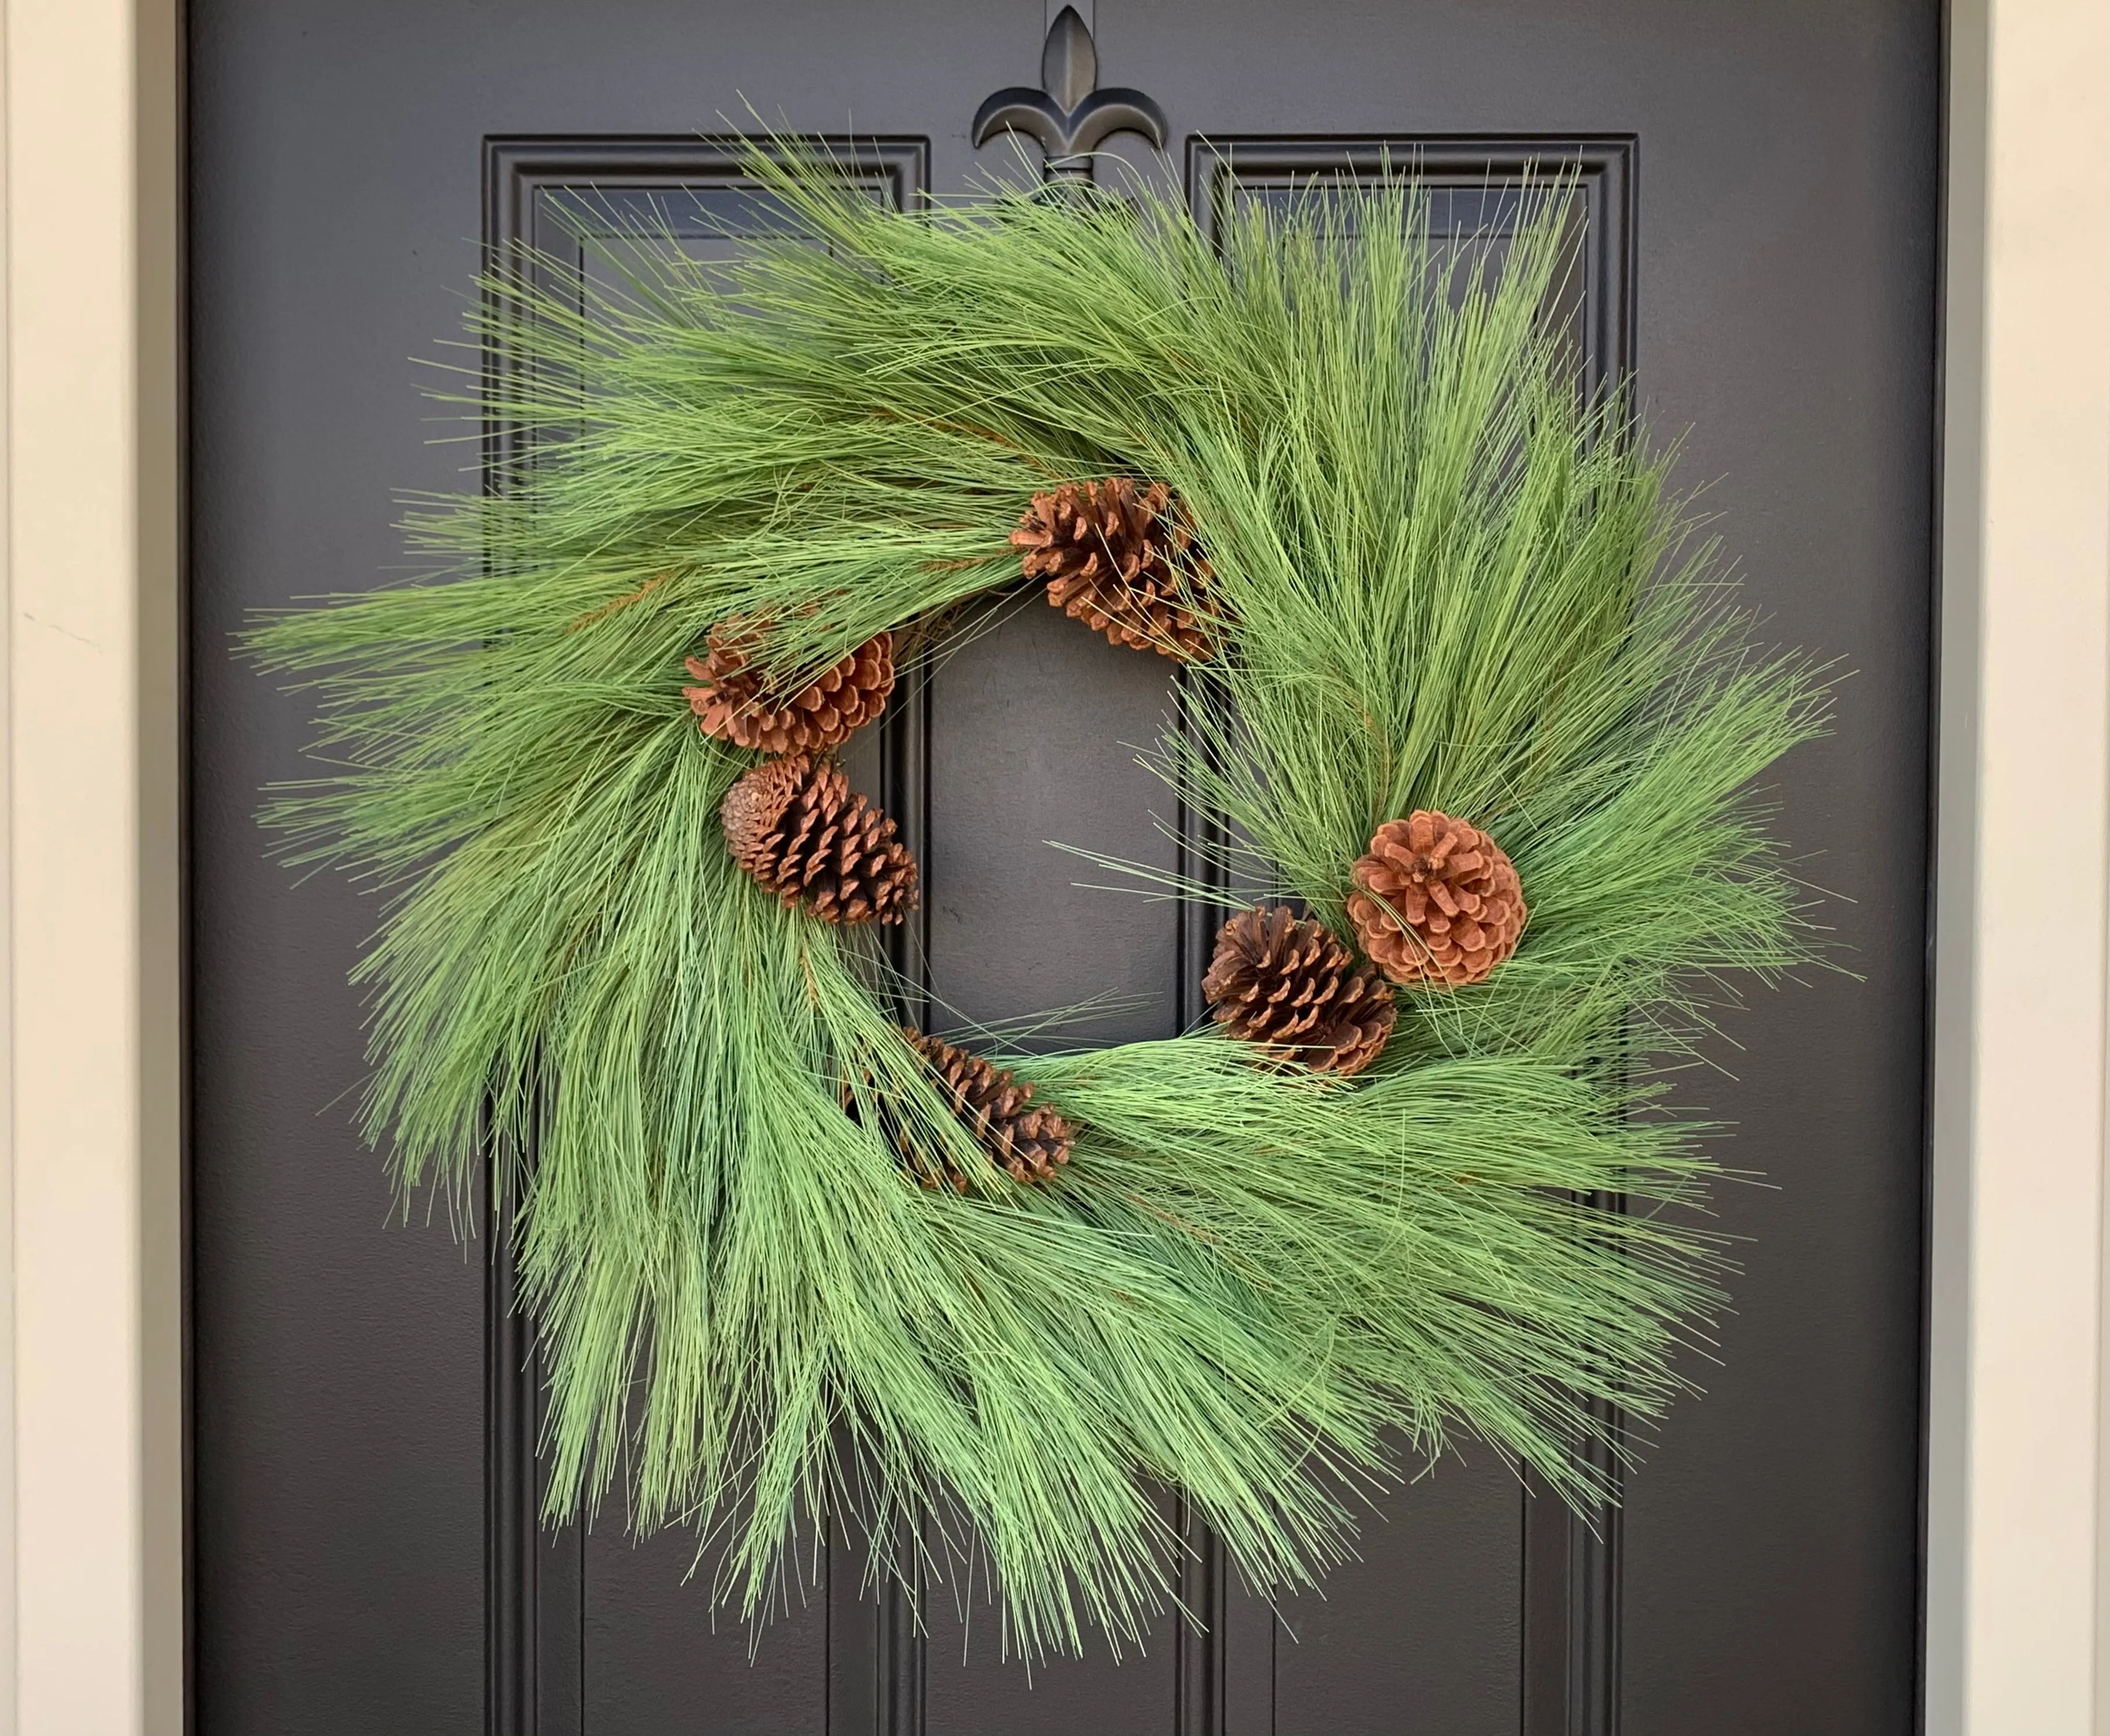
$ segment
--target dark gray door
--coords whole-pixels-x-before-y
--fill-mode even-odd
[[[1477,214],[1535,159],[1573,163],[1591,247],[1573,310],[1582,365],[1637,370],[1655,425],[1691,430],[1684,474],[1709,500],[1780,641],[1841,654],[1855,669],[1833,741],[1802,750],[1779,781],[1782,829],[1807,857],[1859,980],[1834,976],[1758,999],[1723,1051],[1726,1071],[1691,1087],[1778,1190],[1733,1189],[1721,1203],[1727,1228],[1751,1238],[1718,1367],[1593,1530],[1471,1452],[1385,1504],[1361,1561],[1279,1613],[1246,1599],[1197,1538],[1184,1593],[1202,1620],[1166,1619],[1144,1657],[1004,1663],[987,1607],[862,1595],[853,1556],[826,1556],[825,1592],[749,1638],[713,1624],[678,1535],[634,1544],[616,1512],[582,1534],[537,1534],[532,1348],[506,1308],[505,1265],[449,1233],[445,1208],[392,1220],[382,1166],[354,1140],[345,1100],[361,1077],[360,1005],[345,984],[371,901],[324,878],[297,883],[265,860],[252,822],[258,786],[301,773],[301,699],[273,691],[228,655],[246,610],[380,581],[396,560],[391,492],[460,483],[458,450],[429,442],[409,359],[454,328],[481,247],[513,234],[552,240],[550,213],[594,188],[605,202],[653,198],[704,248],[766,219],[743,190],[721,135],[751,101],[772,125],[854,139],[843,147],[881,197],[959,188],[977,161],[971,125],[985,97],[1039,79],[1048,23],[1042,0],[192,0],[191,724],[195,1726],[208,1736],[473,1731],[502,1736],[663,1736],[663,1732],[1806,1736],[1904,1732],[1913,1725],[1920,1403],[1922,1007],[1939,11],[1929,0],[1104,0],[1084,7],[1103,84],[1140,92],[1166,123],[1161,152],[1134,132],[1112,146],[1153,173],[1181,177],[1203,219],[1298,176],[1366,174],[1414,155]],[[1168,1033],[1193,1011],[1198,918],[1075,887],[1047,837],[1170,859],[1152,807],[1165,805],[1125,745],[1149,740],[1168,701],[1161,659],[1137,657],[1029,609],[900,707],[863,773],[908,823],[929,887],[921,954],[933,992],[980,1020],[1124,994],[1093,1039]]]

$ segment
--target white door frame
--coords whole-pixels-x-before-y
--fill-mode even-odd
[[[4,924],[0,924],[0,1071],[12,1284],[0,1286],[9,1319],[0,1472],[0,1732],[106,1736],[183,1729],[179,535],[179,16],[176,0],[4,0],[4,247],[5,677]]]
[[[180,198],[182,148],[179,0],[0,0],[0,1736],[180,1732],[183,1723],[180,1270]],[[2100,1498],[2110,1437],[2104,1329],[2106,1083],[2110,1083],[2110,6],[2104,0],[1951,0],[1947,160],[1936,874],[1926,1724],[1931,1736],[2110,1736],[2110,1505]]]
[[[2106,913],[2110,913],[2110,7],[2101,0],[1954,0],[1949,16],[1932,1043],[1926,1726],[1931,1736],[2100,1736],[2110,1728],[2106,1661],[2105,1352]],[[2054,900],[2025,891],[2053,863]]]

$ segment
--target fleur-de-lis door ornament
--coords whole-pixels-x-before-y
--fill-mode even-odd
[[[1169,132],[1165,114],[1155,100],[1131,88],[1098,88],[1098,56],[1091,31],[1074,6],[1065,6],[1049,29],[1044,46],[1040,89],[1019,86],[998,90],[983,102],[975,118],[971,140],[977,147],[1004,131],[1023,134],[1039,143],[1044,153],[1044,175],[1050,183],[1080,183],[1092,180],[1091,155],[1114,133],[1138,133],[1161,151]]]

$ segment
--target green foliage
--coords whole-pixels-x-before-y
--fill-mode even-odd
[[[1732,971],[1780,972],[1809,954],[1794,890],[1742,791],[1821,721],[1822,688],[1801,664],[1761,657],[1619,397],[1585,398],[1543,309],[1570,264],[1562,184],[1542,185],[1499,263],[1432,245],[1422,194],[1406,179],[1236,213],[1217,245],[1157,202],[998,201],[903,217],[844,191],[826,163],[756,160],[754,171],[804,235],[707,269],[649,235],[627,240],[618,288],[564,282],[548,261],[513,261],[487,285],[459,402],[511,433],[477,495],[427,504],[411,524],[430,579],[269,619],[249,648],[316,686],[328,773],[271,801],[291,860],[340,863],[383,888],[387,912],[360,972],[374,999],[367,1131],[392,1149],[402,1184],[467,1190],[486,1163],[518,1214],[527,1290],[548,1348],[552,1515],[591,1512],[620,1485],[636,1525],[690,1522],[715,1553],[716,1591],[753,1616],[788,1595],[795,1522],[824,1506],[865,1515],[881,1570],[989,1575],[1019,1650],[1075,1648],[1087,1621],[1131,1639],[1165,1598],[1175,1538],[1152,1489],[1180,1488],[1258,1586],[1293,1589],[1349,1549],[1362,1495],[1463,1433],[1588,1501],[1594,1400],[1645,1426],[1680,1386],[1673,1358],[1718,1302],[1716,1245],[1691,1224],[1710,1167],[1623,1054],[1678,1059]],[[1265,1071],[1212,1033],[1015,1063],[1084,1130],[1060,1185],[930,1194],[909,1181],[881,1126],[974,1158],[887,1015],[887,975],[868,943],[780,908],[731,866],[715,815],[747,757],[699,737],[680,696],[682,659],[725,617],[765,617],[777,669],[811,669],[889,625],[942,642],[949,610],[1017,577],[1005,537],[1034,489],[1112,473],[1166,478],[1189,504],[1211,562],[1222,655],[1194,672],[1156,764],[1225,829],[1234,879],[1297,895],[1343,933],[1347,868],[1379,822],[1429,805],[1485,825],[1515,859],[1533,914],[1519,953],[1480,989],[1410,995],[1385,1059],[1353,1082]]]

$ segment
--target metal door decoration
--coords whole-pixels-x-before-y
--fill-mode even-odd
[[[1098,87],[1097,50],[1090,32],[1073,6],[1064,6],[1051,26],[1044,48],[1040,89],[1012,86],[994,93],[980,107],[971,129],[971,141],[979,147],[1003,133],[1019,134],[1040,145],[1046,173],[1050,180],[1093,179],[1092,154],[1118,132],[1134,132],[1161,151],[1167,138],[1166,120],[1157,104],[1139,90]]]
[[[1019,1693],[944,1663],[948,1645],[990,1659],[992,1639],[946,1612],[940,1584],[916,1570],[872,1584],[856,1521],[825,1522],[816,1604],[780,1608],[745,1688],[725,1675],[705,1717],[740,1728],[826,1727],[831,1733],[980,1728],[1139,1727],[1194,1732],[1273,1728],[1288,1707],[1349,1706],[1362,1666],[1315,1693],[1332,1643],[1292,1611],[1286,1620],[1242,1585],[1232,1551],[1175,1487],[1155,1500],[1175,1548],[1173,1602],[1153,1630],[1148,1661],[1108,1675],[1047,1666]],[[1333,212],[1404,169],[1417,179],[1433,235],[1495,238],[1494,256],[1530,225],[1549,173],[1559,177],[1570,266],[1540,309],[1589,401],[1632,376],[1636,141],[1623,134],[1322,135],[1228,129],[1185,143],[1187,206],[1201,233],[1230,245],[1251,211],[1289,214],[1315,188],[1341,188]],[[549,1439],[550,1366],[525,1312],[511,1215],[486,1201],[491,1259],[485,1299],[486,1720],[495,1732],[627,1727],[609,1660],[689,1629],[709,1604],[708,1586],[676,1589],[681,1558],[657,1552],[650,1616],[617,1646],[611,1595],[645,1580],[578,1530],[545,1532],[537,1447]],[[503,263],[522,242],[556,261],[543,287],[575,284],[574,312],[592,315],[595,254],[630,247],[645,227],[668,229],[691,256],[731,259],[800,220],[798,207],[739,139],[602,131],[486,139],[485,245]],[[1614,1731],[1622,1721],[1623,1550],[1618,1412],[1600,1397],[1572,1414],[1588,1420],[1571,1446],[1601,1494],[1564,1506],[1541,1484],[1520,1500],[1521,1608],[1487,1629],[1488,1645],[1516,1644],[1517,1718],[1527,1736]],[[967,886],[957,832],[969,654],[942,666],[907,663],[885,717],[842,752],[854,782],[896,822],[910,856],[935,865],[946,895],[887,937],[903,1017],[922,1029],[960,999],[954,904]],[[1057,11],[1042,43],[1040,86],[996,89],[962,134],[978,146],[1016,134],[1038,147],[1044,180],[1082,214],[1105,209],[1105,193],[1089,192],[1104,147],[1125,134],[1163,153],[1173,137],[1165,107],[1144,90],[1101,86],[1098,47],[1077,7]],[[1211,1011],[1202,988],[1232,891],[1222,859],[1238,833],[1190,786],[1175,805],[1161,872],[1184,891],[1165,935],[1173,1029],[1202,1026]],[[827,138],[831,170],[899,211],[922,207],[932,180],[930,143],[905,129],[899,136]],[[1206,672],[1159,671],[1179,739],[1211,746]],[[1019,1070],[1059,1107],[1075,1077],[1051,1058],[1026,1057]],[[911,1567],[943,1533],[910,1528],[894,1544]],[[496,396],[492,451],[523,451]],[[1370,1575],[1360,1570],[1342,1583],[1349,1632]],[[1379,1703],[1355,1699],[1342,1727],[1364,1728]],[[1620,1209],[1610,1194],[1578,1200],[1584,1212]],[[992,630],[1016,640],[1028,623],[1008,616]],[[1527,900],[1542,868],[1519,857]],[[729,1667],[746,1642],[709,1650]],[[722,1675],[700,1652],[684,1668]],[[1205,514],[1196,530],[1206,555],[1213,526]],[[624,610],[637,587],[601,601]]]

